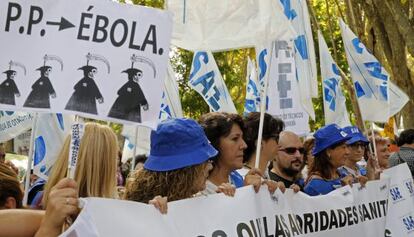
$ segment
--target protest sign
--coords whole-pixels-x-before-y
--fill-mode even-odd
[[[27,113],[10,111],[0,111],[0,142],[4,142],[14,138],[16,137],[27,130],[32,128],[33,121],[33,116],[31,113]]]
[[[0,66],[3,70],[5,79],[0,81],[0,107],[4,109],[50,112],[60,112],[73,113],[97,119],[113,120],[118,122],[141,123],[154,128],[157,124],[164,80],[166,72],[172,27],[172,17],[170,13],[157,9],[121,4],[110,1],[87,0],[74,2],[70,1],[38,0],[30,1],[0,1],[0,15],[4,16],[0,22],[0,31],[1,45]]]
[[[386,227],[386,231],[385,236],[397,236],[401,237],[410,236],[414,236],[414,188],[412,176],[410,171],[406,163],[404,163],[397,166],[384,170],[381,176],[389,177],[391,178],[390,185],[390,193],[388,201],[388,213]]]
[[[251,186],[237,189],[235,197],[229,197],[222,194],[203,196],[169,203],[168,214],[164,215],[151,205],[133,202],[98,198],[87,198],[85,206],[75,222],[62,236],[164,236],[192,236],[196,237],[227,236],[332,236],[340,237],[357,236],[383,236],[387,212],[388,188],[389,179],[370,182],[365,189],[355,184],[353,188],[348,186],[334,191],[328,195],[310,197],[303,193],[294,194],[292,190],[288,190],[284,195],[278,189],[274,195],[270,194],[264,185],[257,195]]]

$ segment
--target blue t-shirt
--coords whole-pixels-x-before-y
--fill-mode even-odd
[[[309,181],[305,187],[304,190],[305,193],[311,196],[324,195],[329,193],[337,188],[341,187],[341,178],[339,178],[332,180],[327,180],[316,178],[314,178]]]
[[[347,167],[343,166],[339,168],[338,167],[337,171],[342,178],[349,175],[352,175],[354,179],[354,183],[355,183],[359,181],[356,179],[357,176],[346,168]],[[357,164],[356,165],[356,166],[358,170],[357,175],[367,176],[367,170],[363,167]]]

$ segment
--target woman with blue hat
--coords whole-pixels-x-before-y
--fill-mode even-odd
[[[342,129],[348,134],[349,140],[345,142],[349,148],[349,154],[345,161],[345,165],[339,168],[338,171],[342,177],[349,175],[353,177],[355,183],[360,178],[365,178],[367,175],[367,170],[363,167],[357,164],[365,155],[365,151],[369,143],[368,139],[366,138],[356,126],[349,126]]]
[[[341,177],[337,170],[340,167],[344,165],[346,157],[349,155],[349,149],[345,142],[351,138],[340,127],[335,124],[331,124],[317,130],[314,135],[315,139],[315,145],[312,153],[314,156],[314,162],[309,171],[309,174],[305,185],[304,192],[311,196],[322,195],[329,193],[339,187],[352,183],[352,176]]]
[[[161,197],[166,197],[168,201],[172,201],[190,198],[199,192],[205,189],[208,174],[212,167],[209,161],[212,157],[216,156],[218,152],[210,143],[205,134],[201,126],[195,121],[191,119],[170,119],[162,122],[158,125],[157,130],[151,132],[151,146],[150,153],[142,169],[138,170],[127,182],[124,199],[146,203]],[[163,212],[167,211],[159,208],[159,204],[152,203]]]

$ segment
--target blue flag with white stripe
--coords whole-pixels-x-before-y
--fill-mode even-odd
[[[340,18],[340,26],[348,62],[350,68],[356,94],[360,108],[363,120],[377,122],[387,122],[390,117],[401,110],[404,105],[408,102],[408,98],[406,94],[401,91],[398,87],[391,83],[389,75],[378,61],[366,48],[344,22]]]
[[[334,61],[329,51],[326,43],[323,36],[319,30],[318,33],[318,37],[320,57],[320,62],[321,72],[323,91],[324,111],[325,119],[325,124],[329,124],[334,123],[342,127],[349,126],[351,125],[345,103],[346,101],[341,89],[341,78],[339,70],[337,65]]]

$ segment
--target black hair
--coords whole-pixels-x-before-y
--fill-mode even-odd
[[[402,132],[397,140],[397,145],[400,147],[406,144],[413,144],[414,142],[414,129],[407,129]]]

